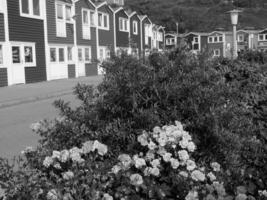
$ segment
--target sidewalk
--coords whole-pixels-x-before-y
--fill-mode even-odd
[[[93,76],[91,77],[82,77],[74,79],[65,79],[43,82],[28,84],[15,85],[6,87],[0,88],[0,108],[8,107],[25,103],[32,102],[40,100],[47,99],[64,95],[69,94],[73,92],[73,88],[79,83],[89,84],[89,85],[93,84],[95,85],[100,83],[103,77],[101,76]]]

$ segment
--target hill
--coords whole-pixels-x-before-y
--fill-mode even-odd
[[[153,22],[165,26],[167,31],[176,30],[176,22],[179,21],[179,32],[196,31],[212,31],[218,28],[222,28],[230,31],[231,27],[230,15],[226,12],[237,7],[244,11],[240,15],[238,28],[254,27],[256,29],[260,29],[267,28],[267,0],[235,0],[233,3],[232,0],[126,0],[126,5],[127,7],[140,13],[149,15]]]

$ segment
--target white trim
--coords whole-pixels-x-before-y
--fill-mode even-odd
[[[123,17],[119,17],[119,31],[124,32],[129,32],[129,19]],[[120,26],[121,24],[122,21],[122,27]],[[126,28],[125,26],[126,23]]]
[[[115,20],[116,16],[115,12],[113,12],[113,25],[114,29],[113,27],[114,31],[114,52],[116,52],[117,46],[117,41],[116,26],[116,18]]]
[[[87,40],[91,40],[91,12],[92,10],[90,9],[82,8],[81,12],[82,18],[81,17],[82,21],[82,39]],[[84,24],[84,12],[87,12],[88,22],[88,24],[86,24],[88,25]],[[88,31],[88,35],[84,34]]]
[[[44,19],[43,16],[44,15],[42,11],[43,3],[44,1],[43,0],[39,0],[39,14],[41,15],[34,15],[33,12],[33,0],[28,0],[29,6],[29,14],[23,13],[22,10],[22,0],[19,0],[19,4],[20,16],[23,17],[31,18],[35,19],[39,19],[43,20]]]
[[[133,34],[135,35],[138,35],[138,21],[134,20],[133,23],[133,28],[132,26],[133,30]],[[135,30],[136,28],[136,32]]]
[[[237,34],[237,41],[240,42],[244,42],[245,37],[244,34]]]
[[[213,56],[216,57],[220,57],[221,56],[221,52],[220,49],[214,49],[213,52]],[[218,53],[218,54],[217,55],[217,53]]]
[[[4,50],[4,43],[2,42],[0,42],[1,51],[0,52],[0,58],[2,58],[2,62],[0,62],[0,68],[3,68],[4,66],[4,52],[3,54]]]
[[[0,0],[0,13],[4,13],[4,10],[5,6],[3,5],[5,5],[4,1],[6,0]]]
[[[223,35],[217,35],[213,36],[208,36],[208,40],[207,38],[208,41],[206,42],[211,43],[223,43],[224,41]],[[216,39],[218,41],[215,41],[215,37]],[[222,38],[222,39],[220,42],[220,38]],[[210,40],[211,38],[211,42]]]

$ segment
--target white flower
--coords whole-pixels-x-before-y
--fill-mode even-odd
[[[160,147],[158,151],[157,150],[157,154],[159,154],[161,156],[165,155],[166,152],[167,154],[167,152],[164,147]]]
[[[160,166],[160,160],[158,159],[154,159],[154,160],[149,163],[154,167],[154,168]]]
[[[146,160],[148,160],[149,161],[154,159],[155,157],[155,155],[153,151],[148,151],[146,154],[146,158],[145,156]]]
[[[196,170],[192,172],[191,175],[192,179],[196,181],[204,181],[205,179],[205,174],[198,170]]]
[[[75,150],[76,151],[70,151],[70,157],[73,162],[81,163],[84,162],[84,159],[81,158],[81,155],[79,151]]]
[[[53,189],[48,192],[46,198],[47,196],[47,200],[58,200],[58,198],[59,200],[58,195],[55,189]]]
[[[144,176],[150,176],[150,172],[152,168],[151,167],[147,167],[145,168],[143,174],[144,172]]]
[[[162,159],[166,162],[169,162],[172,156],[172,154],[170,153],[165,153],[162,157],[164,158]]]
[[[190,171],[194,170],[196,167],[196,166],[195,162],[191,160],[187,160],[186,164],[187,166],[187,170]]]
[[[267,197],[267,190],[262,190],[264,191],[260,190],[258,192],[260,196],[262,196]]]
[[[30,127],[32,131],[36,132],[41,129],[41,123],[39,122],[38,122],[31,124]]]
[[[191,142],[188,143],[187,148],[189,152],[194,152],[196,148],[195,144],[191,141]]]
[[[188,152],[185,150],[180,150],[182,151],[178,151],[178,153],[180,160],[185,161],[187,161],[189,158]]]
[[[161,132],[159,137],[157,141],[158,141],[159,145],[163,147],[167,144],[167,137],[165,132]]]
[[[52,156],[53,159],[56,159],[54,158],[60,159],[61,153],[58,151],[53,151]]]
[[[106,193],[103,195],[103,196],[102,200],[113,200],[113,197],[110,195]]]
[[[188,178],[188,173],[184,171],[182,171],[178,173],[180,174],[178,175],[185,177],[183,178]]]
[[[143,146],[147,146],[148,144],[147,138],[148,140],[147,135],[145,131],[143,134],[138,136],[137,141]]]
[[[71,154],[75,154],[78,153],[78,154],[82,153],[82,150],[76,147],[73,147],[73,148],[69,150],[70,155]]]
[[[72,179],[74,177],[74,173],[72,171],[68,171],[64,173],[62,173],[63,179],[68,180]]]
[[[84,154],[87,154],[95,150],[94,147],[94,141],[88,141],[84,143],[83,142],[82,151]]]
[[[219,163],[215,162],[213,162],[212,164],[211,162],[211,166],[213,170],[213,171],[218,172],[220,171],[220,167],[221,167]]]
[[[155,128],[154,126],[153,133],[159,134],[161,132],[161,128],[157,126]]]
[[[60,159],[59,160],[64,163],[68,161],[70,157],[70,154],[68,150],[62,150],[60,153]]]
[[[126,154],[123,154],[119,156],[118,159],[121,163],[122,164],[124,169],[128,169],[131,165],[132,164],[132,160],[130,156]]]
[[[216,180],[216,176],[211,172],[207,174],[207,177],[211,180],[209,181],[213,181],[212,182]]]
[[[247,195],[245,194],[238,194],[235,199],[236,200],[247,200]]]
[[[94,148],[98,150],[98,154],[102,156],[104,156],[107,152],[108,151],[107,146],[101,143],[96,140],[94,143]]]
[[[185,200],[198,200],[199,199],[198,196],[198,192],[196,191],[190,191],[186,197],[185,196]]]
[[[21,154],[27,154],[33,152],[34,150],[32,146],[29,146],[24,149],[26,150],[21,151]]]
[[[191,135],[187,132],[185,131],[183,131],[183,137],[182,135],[183,139],[184,140],[191,141],[192,139]]]
[[[54,166],[56,169],[62,169],[59,163],[55,163]]]
[[[133,158],[135,167],[138,169],[143,168],[141,167],[146,166],[146,162],[143,158],[139,158],[136,154]]]
[[[150,174],[151,174],[155,176],[159,176],[160,174],[160,172],[158,168],[157,167],[153,167],[152,169],[151,167]]]
[[[112,171],[111,169],[112,173],[117,174],[121,169],[122,168],[118,165],[114,165],[116,166],[113,166]]]
[[[181,148],[186,149],[188,145],[189,141],[184,139],[180,141],[179,144]]]
[[[175,121],[176,128],[179,130],[183,130],[183,126],[181,122],[177,121]]]
[[[172,168],[175,169],[177,169],[178,168],[180,164],[178,160],[173,158],[170,159],[170,160]]]
[[[212,184],[216,191],[219,196],[225,196],[226,194],[226,193],[223,183],[219,183],[218,181],[214,181],[216,182],[212,182],[214,183]]]
[[[132,174],[130,177],[130,181],[132,185],[137,186],[139,186],[143,184],[143,179],[141,175],[137,174]]]
[[[151,141],[150,141],[148,145],[148,148],[151,150],[153,150],[157,147],[155,143]]]
[[[53,161],[53,159],[51,157],[47,156],[43,162],[43,165],[47,168],[52,165]]]

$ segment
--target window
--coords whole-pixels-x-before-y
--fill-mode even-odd
[[[50,62],[56,62],[57,61],[56,54],[56,48],[50,48]]]
[[[244,40],[244,35],[242,34],[243,35],[238,35],[238,39],[237,37],[238,42],[243,42]]]
[[[133,21],[133,34],[137,35],[138,33],[138,22],[137,21]]]
[[[3,65],[3,47],[0,43],[0,65]]]
[[[35,48],[35,44],[29,43],[21,43],[17,44],[16,42],[16,45],[12,45],[12,63],[17,64],[23,64],[27,67],[28,66],[35,66],[36,64],[36,57]]]
[[[91,47],[82,47],[78,48],[78,58],[79,62],[91,62]]]
[[[163,40],[163,33],[162,32],[158,32],[157,37],[158,41],[162,42]]]
[[[128,24],[128,19],[124,18],[119,18],[119,30],[124,32],[128,32],[129,31]]]
[[[208,39],[208,43],[218,43],[223,42],[223,36],[209,36]]]
[[[198,43],[198,37],[194,37],[193,41],[195,42],[193,43]]]
[[[85,39],[89,40],[91,37],[91,33],[90,18],[90,10],[87,10],[83,9],[82,12],[82,25],[83,39]]]
[[[214,43],[218,42],[218,37],[214,37]]]
[[[213,37],[208,37],[208,42],[211,43],[213,42]]]
[[[89,61],[90,63],[91,59],[91,49],[89,48],[85,48],[85,61]]]
[[[57,37],[65,37],[67,36],[66,29],[66,23],[72,23],[72,6],[68,4],[65,4],[61,2],[56,2],[56,23],[57,33]]]
[[[201,50],[199,49],[200,47],[199,42],[199,38],[198,37],[194,37],[193,40],[192,45],[192,49],[195,50]]]
[[[0,12],[3,12],[4,5],[4,1],[2,0],[0,0]]]
[[[92,26],[96,26],[95,19],[95,12],[92,12],[91,10],[90,15],[90,25]]]
[[[223,42],[223,37],[221,36],[219,36],[219,42]]]
[[[59,58],[59,62],[64,62],[65,60],[64,52],[64,48],[59,48],[58,50],[59,54],[58,52]]]
[[[83,49],[79,48],[78,51],[78,58],[81,63],[83,60]]]
[[[213,53],[215,54],[213,55],[217,57],[220,56],[220,49],[215,49]]]
[[[100,47],[99,48],[99,59],[101,62],[105,60],[110,58],[110,51],[108,47],[102,47],[104,46]]]
[[[67,49],[68,61],[73,61],[73,47],[67,47]]]
[[[41,16],[40,4],[40,0],[20,0],[20,15],[26,17],[36,18],[40,18]]]
[[[102,13],[98,13],[98,24],[99,28],[104,29],[109,29],[109,15],[107,14]]]
[[[259,41],[263,41],[264,40],[264,36],[265,35],[261,34],[259,36]]]

